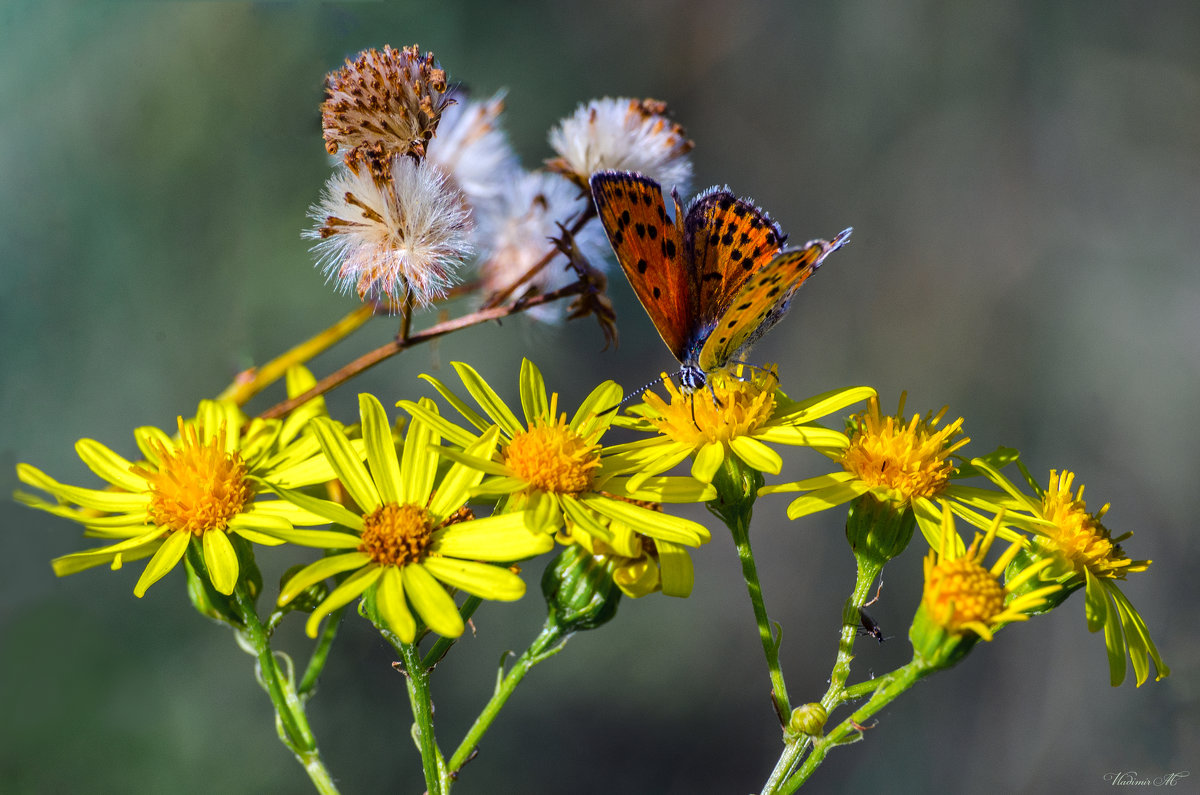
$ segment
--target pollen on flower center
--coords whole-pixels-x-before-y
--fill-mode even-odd
[[[750,435],[769,421],[776,407],[775,391],[779,381],[773,370],[754,369],[750,377],[742,381],[740,368],[736,374],[726,371],[713,374],[709,379],[710,388],[685,396],[671,380],[665,382],[669,403],[656,394],[646,393],[645,402],[657,415],[648,417],[662,433],[677,442],[697,447],[709,442],[726,442],[736,437]]]
[[[961,433],[962,417],[939,429],[935,427],[945,414],[945,408],[935,416],[923,419],[916,414],[907,425],[903,424],[903,396],[896,416],[881,417],[877,398],[871,397],[866,410],[851,420],[856,427],[850,435],[850,443],[842,458],[843,468],[871,487],[881,487],[895,491],[906,498],[935,496],[945,488],[955,468],[948,456],[970,441],[965,437],[952,441],[952,437]]]
[[[154,524],[175,531],[200,535],[209,530],[226,530],[230,519],[241,511],[254,492],[246,479],[247,468],[238,452],[226,452],[224,443],[225,433],[223,428],[205,443],[200,441],[196,426],[185,426],[180,418],[180,443],[173,452],[160,444],[158,451],[160,464],[156,471],[139,466],[134,468],[134,472],[146,478],[150,485],[149,518]]]
[[[932,567],[927,573],[923,601],[930,616],[940,625],[952,633],[959,633],[971,624],[987,626],[993,619],[1004,611],[1005,590],[997,578],[970,558],[945,559]]]
[[[1085,569],[1090,569],[1093,575],[1114,578],[1123,578],[1126,572],[1144,570],[1149,562],[1132,560],[1125,556],[1119,543],[1112,539],[1110,531],[1099,521],[1107,511],[1107,504],[1094,514],[1087,513],[1081,485],[1077,494],[1071,491],[1075,473],[1052,471],[1048,488],[1043,496],[1042,516],[1054,524],[1041,530],[1046,535],[1035,540],[1036,545],[1069,561],[1080,574]]]
[[[412,504],[387,503],[363,517],[364,525],[358,549],[371,557],[378,564],[401,566],[421,561],[432,540],[432,529],[431,518],[425,508]]]
[[[600,447],[584,438],[566,424],[566,415],[560,415],[557,422],[538,421],[527,430],[516,434],[504,451],[504,462],[515,476],[528,482],[533,488],[552,493],[577,494],[591,488],[594,472],[600,465]],[[555,406],[553,402],[549,413],[553,416]]]

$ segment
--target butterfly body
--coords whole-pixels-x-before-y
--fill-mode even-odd
[[[631,172],[601,171],[592,176],[591,187],[600,218],[624,272],[667,347],[680,363],[679,380],[686,393],[705,387],[709,375],[738,361],[786,312],[797,289],[850,234],[849,228],[829,242],[814,239],[801,248],[784,249],[786,236],[764,211],[724,189],[713,188],[697,196],[685,210],[674,193],[675,217],[668,216],[660,185],[647,177]]]

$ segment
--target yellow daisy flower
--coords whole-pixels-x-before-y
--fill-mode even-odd
[[[841,466],[841,471],[790,483],[768,486],[759,490],[759,495],[797,491],[810,492],[793,501],[788,508],[788,517],[793,519],[846,503],[869,493],[879,502],[892,505],[901,510],[911,509],[919,527],[933,549],[940,549],[941,512],[934,500],[948,501],[956,514],[982,529],[989,527],[989,521],[967,507],[983,508],[994,514],[1010,502],[1002,494],[953,483],[960,473],[951,457],[970,440],[962,434],[962,417],[938,428],[947,410],[923,417],[915,414],[907,422],[903,415],[906,395],[902,395],[896,415],[882,415],[877,397],[869,396],[867,409],[849,419],[849,442],[842,450],[831,453],[818,447]],[[1002,538],[1015,541],[1020,535],[1003,526],[999,531]]]
[[[488,457],[442,448],[440,454],[483,471],[492,476],[473,489],[474,494],[504,498],[511,507],[521,507],[546,518],[548,526],[561,527],[565,515],[573,524],[573,536],[583,532],[611,546],[617,539],[608,523],[622,522],[654,540],[694,547],[711,540],[707,528],[695,522],[636,505],[630,500],[663,503],[703,502],[715,497],[713,486],[682,477],[639,477],[635,485],[629,474],[637,465],[623,456],[610,454],[600,440],[612,423],[621,395],[620,387],[609,380],[599,385],[583,402],[570,421],[558,410],[558,393],[548,396],[540,371],[529,360],[523,360],[520,375],[520,394],[524,420],[519,420],[475,370],[464,363],[452,363],[468,391],[486,415],[486,420],[437,379],[423,375],[478,432],[471,432],[408,400],[397,405],[432,425],[445,438],[462,449],[473,445],[494,425],[499,427],[500,445],[498,452]]]
[[[1003,523],[1003,510],[993,519],[986,534],[977,534],[965,552],[956,552],[951,539],[958,538],[949,503],[942,501],[940,547],[930,551],[924,562],[924,586],[922,598],[910,635],[916,653],[936,667],[947,667],[960,659],[977,639],[991,641],[996,631],[1010,623],[1027,620],[1060,586],[1052,584],[1029,590],[1020,588],[1048,565],[1048,561],[1033,562],[1002,579],[1002,574],[1021,550],[1021,544],[1014,541],[992,566],[986,567],[984,561]]]
[[[782,467],[782,457],[768,445],[777,444],[814,447],[839,453],[850,443],[844,433],[814,424],[817,419],[875,395],[871,387],[854,387],[832,391],[800,402],[792,401],[779,389],[776,367],[754,368],[738,365],[735,369],[716,373],[710,379],[711,390],[686,395],[663,374],[667,399],[647,390],[644,402],[628,410],[631,417],[618,417],[616,424],[632,429],[657,433],[656,437],[610,448],[610,453],[635,461],[640,474],[632,480],[635,487],[645,478],[667,471],[692,455],[691,475],[701,482],[710,483],[726,458],[732,454],[757,471],[778,474]]]
[[[458,462],[438,477],[437,429],[419,418],[412,420],[399,457],[386,413],[375,396],[360,393],[359,400],[367,463],[335,423],[320,417],[311,423],[326,458],[359,510],[354,512],[340,504],[283,488],[276,491],[299,508],[320,515],[348,530],[311,531],[298,543],[334,550],[347,550],[307,565],[285,583],[278,602],[285,605],[313,584],[336,575],[346,575],[312,612],[305,629],[314,638],[323,617],[358,597],[363,596],[386,626],[407,644],[415,640],[418,618],[430,629],[446,637],[459,637],[465,626],[447,585],[487,599],[512,601],[524,595],[526,585],[516,573],[494,562],[506,563],[538,555],[553,548],[553,538],[530,512],[511,512],[478,519],[465,506],[470,492],[484,476],[483,472]],[[484,434],[468,448],[468,454],[486,461],[496,447],[497,432]],[[423,401],[421,414],[437,416],[432,401]]]
[[[141,427],[133,433],[144,459],[135,464],[95,440],[81,438],[75,449],[88,467],[111,485],[103,491],[61,484],[29,464],[17,465],[19,480],[56,497],[56,504],[19,491],[15,496],[19,502],[82,523],[90,536],[120,540],[113,544],[60,557],[51,562],[58,577],[106,563],[119,570],[124,562],[152,556],[133,590],[138,597],[176,566],[191,544],[199,546],[213,587],[222,594],[231,594],[238,580],[240,566],[230,533],[263,545],[278,545],[304,536],[294,525],[322,524],[327,520],[283,500],[263,499],[262,486],[296,488],[330,480],[334,474],[320,455],[316,439],[300,432],[304,422],[323,410],[323,403],[311,400],[284,420],[247,420],[234,403],[226,401],[202,401],[194,419],[179,418],[177,438],[155,427]],[[290,384],[303,391],[304,377],[291,377]]]
[[[1132,536],[1131,531],[1116,537],[1100,522],[1111,506],[1104,504],[1096,513],[1089,513],[1083,497],[1084,486],[1074,490],[1074,472],[1051,470],[1047,489],[1043,489],[1022,466],[1022,471],[1035,496],[1025,494],[986,461],[971,462],[1011,497],[1018,511],[1010,513],[1010,519],[1035,535],[1021,559],[1044,561],[1049,565],[1038,576],[1038,582],[1054,582],[1063,588],[1055,597],[1054,604],[1060,603],[1081,587],[1085,587],[1085,605],[1089,631],[1096,632],[1103,626],[1110,668],[1110,680],[1114,687],[1124,680],[1127,654],[1133,665],[1137,686],[1141,685],[1149,675],[1149,659],[1154,661],[1158,681],[1169,674],[1142,618],[1116,583],[1130,573],[1145,571],[1152,561],[1129,559],[1119,543]]]

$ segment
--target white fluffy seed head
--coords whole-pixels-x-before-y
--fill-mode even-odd
[[[538,172],[516,172],[508,182],[491,211],[480,215],[479,239],[483,251],[479,265],[483,296],[494,295],[509,287],[554,248],[551,238],[561,237],[562,231],[555,222],[569,226],[572,219],[586,209],[588,200],[576,185],[556,173]],[[569,266],[566,256],[560,252],[526,285],[541,293],[551,292],[574,281],[575,273]],[[591,264],[598,266],[603,265],[602,254],[607,245],[599,224],[590,223],[575,236],[575,244]],[[562,311],[558,304],[547,304],[528,311],[529,315],[546,323],[561,319]],[[524,293],[524,285],[513,297]]]
[[[427,145],[426,156],[429,161],[438,166],[463,193],[472,206],[477,208],[497,200],[506,186],[510,184],[519,171],[518,160],[498,122],[504,107],[503,91],[484,101],[470,101],[462,89],[455,89],[449,95],[453,102],[443,113],[436,135]]]
[[[549,142],[559,156],[547,165],[585,188],[592,173],[607,169],[638,172],[669,188],[677,188],[685,194],[693,170],[688,155],[694,144],[687,137],[682,127],[666,117],[666,103],[648,99],[604,98],[581,105],[572,116],[565,118],[550,132]]]
[[[309,211],[317,225],[303,234],[308,238],[320,240],[313,248],[326,275],[344,291],[355,290],[362,300],[388,298],[398,305],[408,292],[420,307],[442,296],[457,280],[457,270],[471,251],[470,237],[473,225],[468,207],[462,193],[448,184],[440,169],[410,157],[396,156],[391,160],[389,179],[375,178],[368,169],[340,168],[327,182],[321,201]]]

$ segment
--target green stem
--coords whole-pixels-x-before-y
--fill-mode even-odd
[[[325,623],[322,633],[305,669],[298,692],[302,698],[306,698],[312,692],[325,665],[330,650],[340,624],[341,615],[345,608],[343,607],[331,613]]]
[[[449,770],[456,774],[471,757],[485,732],[489,729],[501,709],[526,675],[536,665],[561,651],[569,635],[556,625],[548,622],[526,651],[522,653],[508,673],[501,678],[493,694],[449,761]]]
[[[449,790],[451,783],[443,757],[436,743],[433,721],[433,708],[429,683],[429,670],[423,666],[417,644],[401,642],[389,632],[383,633],[401,653],[409,698],[414,720],[413,735],[421,755],[423,770],[427,788],[427,795],[445,795]]]
[[[422,659],[422,666],[427,670],[431,671],[440,661],[459,638],[453,638],[441,636]],[[459,611],[464,623],[470,620],[474,613],[482,603],[482,598],[472,595],[468,595]]]
[[[827,691],[819,702],[830,715],[835,708],[847,701],[878,690],[884,678],[877,679],[848,688],[845,683],[849,678],[854,646],[860,621],[860,609],[868,600],[872,585],[882,569],[882,563],[863,556],[857,556],[857,572],[855,586],[843,609],[843,621],[838,644],[838,648]],[[763,794],[783,791],[778,789],[811,743],[815,747],[819,742],[805,734],[785,741],[785,749],[763,789]],[[811,753],[803,764],[807,766],[812,758]]]
[[[713,480],[719,496],[707,504],[708,509],[727,525],[733,537],[758,628],[772,687],[771,696],[781,723],[786,723],[792,712],[779,660],[780,639],[776,638],[767,613],[749,536],[749,528],[758,488],[763,484],[762,475],[755,470],[745,469],[732,457],[727,457]]]
[[[242,634],[257,658],[261,683],[268,694],[275,708],[280,738],[293,753],[304,768],[317,791],[326,795],[335,795],[338,791],[320,756],[315,740],[306,718],[302,702],[293,687],[290,672],[286,674],[280,668],[278,659],[270,647],[269,636],[243,583],[239,583],[232,594],[244,627]]]
[[[860,739],[862,730],[855,726],[861,726],[924,676],[935,670],[922,661],[913,661],[876,681],[877,689],[870,700],[826,735],[814,740],[812,750],[796,772],[776,789],[764,789],[763,794],[778,792],[782,795],[793,793],[804,784],[824,759],[829,750],[835,746],[855,742]]]

